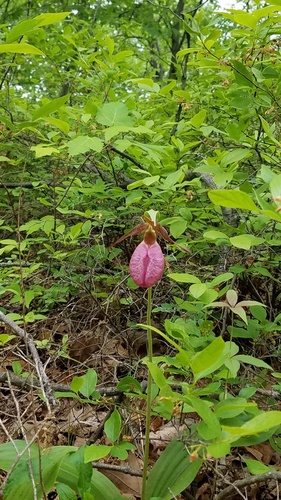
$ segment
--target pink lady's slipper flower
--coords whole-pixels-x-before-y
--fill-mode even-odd
[[[149,218],[145,215],[142,216],[143,222],[136,226],[130,231],[113,243],[110,247],[111,248],[128,237],[143,233],[144,233],[144,239],[136,248],[131,258],[129,266],[131,276],[136,284],[141,287],[148,288],[157,283],[163,274],[165,261],[160,245],[156,241],[157,234],[159,234],[167,241],[174,244],[175,243],[169,236],[165,228],[158,223],[156,219],[158,213],[153,210],[149,210],[148,212]],[[190,250],[178,245],[177,245],[182,251],[190,252]]]
[[[129,266],[131,276],[136,284],[141,287],[148,288],[157,283],[163,274],[165,262],[163,253],[160,246],[156,240],[156,234],[150,225],[144,234],[144,239],[136,248],[132,255]]]

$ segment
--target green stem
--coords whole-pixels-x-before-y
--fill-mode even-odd
[[[146,482],[147,472],[148,468],[149,450],[149,442],[150,424],[151,412],[152,390],[152,379],[149,369],[148,372],[147,397],[146,419],[145,434],[144,462],[143,468],[142,489],[142,500],[145,500]],[[151,324],[152,295],[152,287],[148,287],[147,308],[147,331],[148,353],[148,361],[152,363],[153,349],[152,336],[152,332],[150,328]]]

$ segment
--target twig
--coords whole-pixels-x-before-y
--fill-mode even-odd
[[[55,398],[51,384],[45,372],[44,367],[41,361],[37,350],[32,337],[20,327],[12,320],[0,311],[0,320],[10,327],[27,345],[33,358],[40,383],[40,385],[47,407],[49,412],[51,412],[51,406],[56,404]]]
[[[257,483],[273,480],[281,482],[281,472],[275,471],[271,471],[266,473],[254,476],[250,476],[244,479],[235,481],[229,486],[220,492],[215,498],[215,500],[222,500],[229,497],[229,495],[239,488],[243,488],[251,485]]]
[[[134,476],[142,477],[142,471],[133,469],[127,466],[118,466],[111,464],[102,463],[98,462],[93,462],[93,467],[98,469],[109,470],[120,472]]]
[[[12,373],[7,374],[7,372],[0,372],[0,383],[7,381],[9,376],[10,383],[14,385],[23,389],[37,389],[41,387],[41,385],[39,381],[33,378],[25,378],[17,376]],[[111,397],[118,395],[122,393],[114,387],[97,387],[96,390],[102,395]],[[73,395],[75,395],[70,386],[65,384],[53,383],[49,382],[53,392],[73,392]]]

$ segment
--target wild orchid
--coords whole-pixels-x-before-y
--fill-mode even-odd
[[[137,285],[144,288],[149,288],[159,281],[164,271],[165,262],[163,253],[160,246],[157,241],[157,235],[160,234],[165,241],[175,244],[174,240],[169,236],[165,228],[157,222],[157,212],[153,210],[150,210],[146,213],[150,216],[144,215],[142,216],[143,222],[136,226],[130,231],[118,239],[111,247],[122,241],[128,237],[144,233],[143,241],[137,246],[132,255],[129,266],[131,276]],[[190,251],[178,245],[181,250]]]

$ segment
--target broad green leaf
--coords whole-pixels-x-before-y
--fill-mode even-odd
[[[275,471],[274,467],[270,467],[261,462],[257,460],[249,459],[244,458],[246,457],[242,457],[244,462],[245,462],[250,473],[254,475],[260,474],[264,474],[271,471]]]
[[[164,500],[171,500],[181,493],[195,478],[202,464],[202,460],[200,458],[190,463],[190,457],[183,442],[174,440],[167,446],[153,467],[148,478],[144,500],[150,500],[155,497]]]
[[[206,284],[200,283],[198,284],[192,284],[189,289],[189,293],[195,298],[197,299],[205,292],[207,288]]]
[[[261,244],[265,242],[264,238],[258,237],[254,235],[248,234],[243,234],[245,235],[240,235],[233,237],[229,238],[230,243],[235,247],[237,248],[241,248],[247,250],[249,250],[252,246],[256,246]]]
[[[35,152],[35,157],[38,158],[55,155],[59,153],[59,149],[52,146],[45,145],[43,144],[38,144],[40,145],[32,146],[30,149]]]
[[[86,374],[81,377],[83,381],[82,385],[79,390],[79,391],[84,397],[89,398],[91,395],[95,390],[97,382],[97,374],[95,370],[91,368],[89,368],[86,373]]]
[[[103,445],[89,445],[91,446],[85,448],[85,450],[84,459],[85,463],[98,460],[105,457],[106,456],[110,453],[112,448],[111,446]]]
[[[133,121],[129,116],[129,111],[127,107],[124,103],[120,102],[112,102],[108,103],[105,103],[98,111],[96,115],[96,121],[100,124],[107,126],[119,125],[129,127],[133,125]]]
[[[214,287],[217,286],[226,281],[228,281],[233,278],[233,273],[223,273],[215,278],[211,281],[210,286]]]
[[[269,411],[267,412],[263,412],[250,420],[244,424],[240,427],[223,426],[223,429],[228,433],[234,437],[236,436],[236,439],[241,436],[249,436],[262,433],[267,431],[274,427],[280,426],[281,422],[281,411]]]
[[[242,413],[245,409],[247,405],[247,403],[246,399],[242,398],[229,398],[219,402],[215,407],[215,413],[218,419],[233,418],[237,416]]]
[[[167,386],[167,380],[164,375],[162,370],[155,364],[151,362],[147,361],[146,363],[148,367],[153,379],[155,383],[160,389]]]
[[[211,230],[203,233],[203,237],[207,239],[213,240],[222,239],[229,239],[229,237],[224,233],[220,231],[212,230]]]
[[[221,163],[222,167],[226,167],[227,165],[241,161],[241,160],[249,157],[252,155],[251,151],[250,151],[246,149],[234,149],[234,150],[228,153],[222,158]]]
[[[253,77],[251,73],[245,65],[240,61],[234,60],[236,61],[232,61],[232,65],[235,70],[234,75],[237,83],[240,86],[252,87],[253,85]]]
[[[60,467],[57,478],[57,482],[62,482],[67,485],[76,492],[79,493],[79,481],[81,456],[84,461],[84,446],[75,453],[72,453],[64,459]],[[119,499],[120,493],[110,480],[93,468],[90,486],[90,490],[91,498],[106,500]]]
[[[213,438],[221,436],[221,427],[217,417],[213,411],[210,408],[207,402],[201,399],[189,395],[186,399],[191,405],[202,419],[207,428],[211,431]]]
[[[280,196],[281,196],[281,175],[275,175],[273,179],[270,182],[270,187],[272,198],[274,198]],[[277,204],[280,205],[280,202]]]
[[[68,123],[62,120],[52,117],[44,117],[44,121],[52,125],[62,131],[63,133],[68,134],[70,127]]]
[[[225,350],[225,343],[221,337],[217,337],[215,340],[204,349],[196,354],[191,360],[191,368],[193,372],[195,381],[197,381],[202,378],[212,373],[223,365],[225,360],[227,356],[227,352]]]
[[[143,391],[141,386],[139,382],[134,378],[130,376],[128,376],[123,378],[119,381],[117,385],[117,389],[123,392],[131,392],[139,394],[142,394]]]
[[[163,185],[168,188],[170,188],[174,186],[177,183],[182,181],[184,177],[184,174],[182,170],[180,169],[168,175],[163,181]]]
[[[171,273],[167,276],[175,281],[182,283],[200,283],[200,279],[195,276],[187,273]]]
[[[68,149],[69,154],[72,156],[85,153],[91,150],[98,152],[98,153],[102,151],[103,147],[103,143],[100,139],[96,137],[92,137],[85,135],[81,136],[79,136],[65,144]]]
[[[225,441],[225,439],[220,440],[222,441],[218,440],[218,441],[211,444],[207,447],[207,453],[211,455],[212,457],[216,458],[220,458],[230,454],[230,450],[231,446],[230,443]]]
[[[207,111],[203,109],[193,116],[190,120],[191,125],[195,127],[198,130],[204,121],[207,113]]]
[[[33,115],[33,120],[37,120],[39,118],[47,116],[55,112],[69,99],[70,95],[71,94],[67,94],[63,96],[55,99],[54,99],[40,107],[36,110],[35,111]]]
[[[176,218],[175,218],[174,222],[170,225],[170,232],[173,238],[177,239],[178,238],[183,234],[187,227],[187,221],[184,219],[180,217]]]
[[[255,211],[259,212],[260,210],[255,204],[248,194],[238,190],[212,190],[208,192],[209,198],[214,204],[230,208],[236,208]]]
[[[122,421],[121,422],[121,417],[119,413],[115,408],[114,410],[110,416],[106,421],[104,427],[105,433],[107,437],[112,444],[114,444],[118,438],[120,434]]]
[[[268,364],[262,360],[249,355],[236,355],[235,358],[237,360],[247,364],[250,364],[257,367],[264,368],[269,369],[267,370],[272,370],[272,367]]]
[[[44,56],[44,53],[40,50],[32,45],[25,43],[11,43],[9,44],[0,44],[0,53],[14,53],[23,54],[40,55]]]
[[[72,12],[61,12],[59,13],[48,13],[39,15],[32,19],[28,19],[21,22],[11,29],[7,34],[6,38],[6,42],[9,43],[14,41],[36,28],[44,26],[58,22],[66,18]]]
[[[57,483],[56,486],[56,491],[58,495],[60,500],[77,500],[77,495],[74,490],[71,489],[68,485],[61,483]]]

